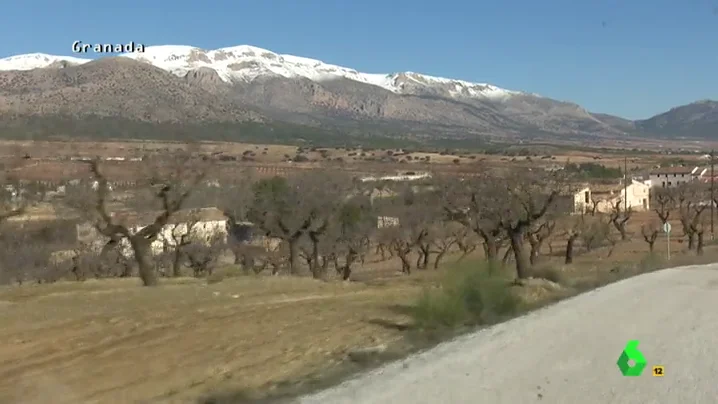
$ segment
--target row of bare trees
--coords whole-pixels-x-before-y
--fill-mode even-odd
[[[509,178],[489,173],[467,177],[440,177],[418,183],[388,183],[379,185],[389,192],[376,193],[377,184],[358,181],[341,172],[322,171],[256,180],[239,170],[231,181],[224,180],[212,186],[203,181],[208,168],[187,170],[186,167],[196,167],[198,163],[185,158],[179,166],[185,172],[161,179],[155,177],[148,183],[154,205],[158,212],[151,224],[134,233],[110,212],[110,186],[98,160],[90,163],[90,171],[96,181],[92,196],[82,199],[94,201],[90,209],[97,230],[108,239],[107,248],[114,248],[122,238],[129,240],[139,275],[145,285],[156,285],[158,280],[157,265],[153,262],[150,245],[173,215],[186,205],[218,206],[229,222],[229,247],[234,246],[236,263],[248,263],[246,241],[236,237],[233,227],[250,221],[254,231],[263,236],[281,240],[288,273],[297,275],[305,268],[315,278],[325,278],[331,265],[343,279],[348,279],[355,264],[363,261],[371,246],[398,258],[403,272],[409,274],[415,268],[438,267],[450,249],[459,249],[465,256],[482,244],[487,259],[499,261],[500,250],[505,246],[503,261],[514,260],[518,279],[530,276],[530,269],[537,261],[542,247],[554,231],[557,218],[564,216],[567,208],[559,201],[563,182],[556,177],[526,171]],[[175,248],[171,274],[176,274],[180,259],[179,249],[191,243],[178,239],[174,244]],[[378,217],[388,217],[394,220],[393,226],[377,226]]]
[[[711,204],[715,206],[718,202],[718,197],[711,194],[709,184],[701,182],[683,183],[678,187],[657,189],[654,193],[653,202],[658,221],[644,226],[642,230],[643,237],[652,250],[656,238],[661,226],[673,219],[678,219],[682,232],[687,242],[687,249],[694,251],[701,256],[704,252],[705,240],[704,236],[709,227],[711,219]]]
[[[145,286],[157,285],[160,275],[177,276],[188,266],[196,277],[211,272],[221,251],[228,249],[234,252],[236,262],[257,272],[271,262],[277,272],[285,268],[289,274],[298,275],[306,271],[317,279],[328,276],[330,267],[344,279],[349,279],[353,269],[373,248],[384,257],[396,257],[402,271],[409,275],[415,269],[437,268],[450,251],[459,250],[463,258],[481,246],[487,260],[506,263],[513,260],[517,278],[530,277],[546,245],[553,252],[555,240],[563,240],[566,264],[572,263],[577,246],[589,251],[607,244],[613,245],[631,238],[627,225],[634,214],[618,200],[611,204],[611,212],[602,214],[590,209],[584,214],[568,215],[574,207],[567,180],[554,173],[537,172],[527,169],[506,174],[487,171],[464,177],[454,176],[437,177],[409,183],[385,183],[361,182],[340,171],[316,171],[266,179],[257,179],[235,165],[230,175],[215,176],[217,170],[189,149],[155,161],[143,162],[147,175],[134,190],[118,192],[111,189],[110,168],[99,160],[87,162],[89,181],[69,190],[64,203],[82,214],[106,240],[99,254],[76,250],[71,267],[77,278],[84,278],[88,272],[97,276],[130,276],[136,272]],[[707,207],[711,205],[706,186],[695,183],[672,189],[658,189],[651,198],[659,221],[643,224],[641,234],[652,250],[661,225],[675,216],[680,220],[690,248],[701,254],[703,250]],[[227,220],[227,236],[197,241],[186,232],[172,232],[172,241],[158,258],[151,246],[167,226],[176,226],[176,215],[182,210],[209,206],[219,207]],[[150,214],[149,224],[137,231],[124,219],[127,211]],[[250,243],[256,235],[281,241],[279,250],[269,252]],[[7,203],[0,219],[23,214],[29,199],[23,204]],[[129,257],[118,252],[124,239],[133,254]],[[13,242],[2,240],[4,254],[10,256]],[[390,218],[390,225],[378,226],[380,218]],[[195,217],[184,225],[190,229],[199,219]],[[264,266],[255,267],[254,260],[261,257]],[[241,234],[248,228],[251,235]]]
[[[188,151],[159,161],[145,171],[153,173],[133,191],[121,197],[113,194],[105,167],[98,159],[87,163],[91,180],[70,190],[65,203],[71,205],[93,223],[97,231],[107,240],[98,256],[78,250],[73,259],[72,271],[81,279],[87,273],[129,276],[136,270],[144,285],[157,285],[159,274],[180,275],[182,265],[190,266],[195,274],[206,273],[219,250],[191,240],[187,234],[178,234],[159,260],[154,256],[151,245],[180,209],[214,205],[222,210],[228,222],[228,247],[235,252],[235,261],[244,264],[251,262],[256,249],[249,248],[247,239],[236,237],[240,223],[251,222],[254,233],[280,240],[288,272],[298,275],[305,267],[314,278],[325,278],[331,265],[343,279],[348,279],[355,264],[364,260],[372,245],[399,259],[402,271],[408,274],[415,268],[438,267],[448,252],[457,248],[465,257],[481,244],[488,260],[498,260],[501,249],[506,246],[502,261],[514,260],[517,278],[527,277],[547,239],[553,234],[557,219],[566,212],[559,202],[562,183],[558,179],[528,171],[510,178],[488,173],[465,178],[453,177],[436,178],[418,183],[388,183],[379,185],[389,191],[376,195],[377,184],[359,182],[342,172],[319,171],[282,178],[256,180],[240,169],[231,180],[204,182],[212,168]],[[123,218],[122,209],[138,212],[154,212],[148,225],[136,232]],[[118,252],[122,239],[127,241],[132,253],[130,259]],[[393,217],[394,225],[378,228],[377,217]],[[274,260],[275,269],[282,264],[279,260]]]

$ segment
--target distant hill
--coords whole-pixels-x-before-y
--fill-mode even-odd
[[[623,137],[632,135],[682,137],[718,137],[716,101],[704,101],[677,108],[652,118],[636,122],[605,114],[591,113],[575,103],[556,100],[531,93],[506,89],[487,83],[478,83],[411,72],[379,74],[367,73],[298,56],[286,55],[247,45],[207,50],[189,46],[149,46],[143,52],[93,60],[40,54],[20,55],[0,60],[0,130],[5,128],[5,135],[29,133],[36,137],[84,133],[107,137],[107,132],[122,133],[125,138],[130,127],[144,136],[154,131],[149,125],[157,125],[159,137],[171,136],[169,128],[189,136],[240,139],[247,136],[300,140],[309,138],[355,139],[390,138],[395,140],[429,142],[444,138],[455,142],[518,141],[523,139],[562,140]],[[122,128],[106,128],[102,126],[121,123]]]
[[[718,102],[710,100],[704,100],[673,108],[666,112],[645,120],[640,120],[635,122],[637,128],[643,133],[671,137],[671,138],[684,137],[710,139],[718,139]]]

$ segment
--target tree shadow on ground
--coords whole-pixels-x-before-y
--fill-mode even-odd
[[[375,318],[373,319],[366,320],[367,323],[380,326],[387,329],[401,331],[401,332],[406,331],[413,329],[413,325],[409,322],[403,321],[405,322],[383,319],[385,318]],[[388,305],[388,309],[392,312],[399,315],[406,316],[411,316],[414,309],[412,305],[397,305]]]

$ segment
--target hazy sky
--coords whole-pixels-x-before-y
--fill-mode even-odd
[[[25,0],[3,4],[0,14],[0,57],[36,52],[71,55],[71,42],[112,43],[135,41],[149,45],[178,44],[212,48],[248,44],[279,52],[314,58],[363,71],[387,73],[410,70],[428,74],[494,84],[506,88],[532,92],[558,99],[576,102],[590,110],[643,119],[675,106],[706,98],[718,99],[718,0],[450,0],[436,1],[374,0],[352,1],[343,0],[169,1],[157,0],[93,1]]]

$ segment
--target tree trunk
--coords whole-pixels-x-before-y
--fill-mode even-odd
[[[401,251],[396,253],[399,257],[402,263],[402,272],[406,273],[407,274],[411,274],[411,268],[410,263],[408,257],[408,252]]]
[[[319,234],[315,232],[310,232],[309,235],[312,245],[311,260],[310,269],[312,273],[313,278],[318,279],[322,278],[324,275],[323,267],[320,265],[319,252]]]
[[[688,238],[688,248],[689,250],[693,250],[695,243],[695,234],[691,232],[689,232],[686,234]]]
[[[255,258],[254,257],[248,254],[244,256],[240,259],[240,263],[245,273],[249,273],[250,270],[254,270],[256,274],[255,262]]]
[[[355,252],[351,251],[346,255],[346,260],[345,264],[342,268],[342,280],[346,281],[350,279],[351,273],[351,266],[357,258],[357,254]]]
[[[172,271],[173,277],[180,277],[181,275],[181,252],[178,246],[174,252],[174,253],[172,265]]]
[[[428,266],[430,258],[430,254],[431,252],[429,246],[418,243],[419,251],[419,256],[417,259],[417,269],[426,269]]]
[[[570,235],[567,241],[565,256],[565,264],[572,264],[573,260],[574,252],[574,248],[575,242],[578,237],[578,235]]]
[[[530,243],[531,248],[530,249],[530,254],[529,258],[531,266],[535,265],[538,260],[542,243],[543,242],[537,241]]]
[[[334,268],[339,274],[341,267],[339,263],[339,259],[337,254],[336,253],[332,253],[331,256],[331,260],[334,266]]]
[[[507,265],[512,252],[514,252],[510,244],[509,246],[506,250],[501,260],[501,264],[505,266],[506,265]]]
[[[624,224],[620,223],[614,222],[614,227],[616,228],[620,235],[622,241],[626,241],[628,239],[625,222]]]
[[[437,254],[437,255],[434,262],[434,269],[438,269],[440,262],[443,258],[445,255],[447,251],[445,250],[441,251]]]
[[[697,241],[696,252],[698,256],[703,255],[704,249],[704,236],[703,238],[704,233],[701,231],[702,232],[697,232]]]
[[[129,239],[135,256],[135,259],[138,265],[138,272],[144,286],[158,286],[158,278],[153,264],[152,266],[151,249],[151,243],[142,237],[133,236]]]
[[[516,231],[511,233],[510,236],[511,247],[514,252],[514,256],[516,263],[516,273],[518,279],[524,279],[528,277],[529,273],[530,263],[527,259],[524,253],[523,236],[522,232]]]
[[[381,260],[385,262],[388,258],[392,258],[394,257],[394,253],[392,249],[386,245],[382,243],[378,243],[376,249],[376,254],[381,253]],[[389,257],[387,258],[386,256],[388,252]]]
[[[294,237],[287,240],[288,245],[289,249],[289,270],[291,275],[297,275],[299,271],[299,267],[297,263],[299,241],[299,237]]]
[[[650,241],[648,242],[649,246],[649,252],[652,253],[653,253],[654,249],[655,239],[652,241]]]

